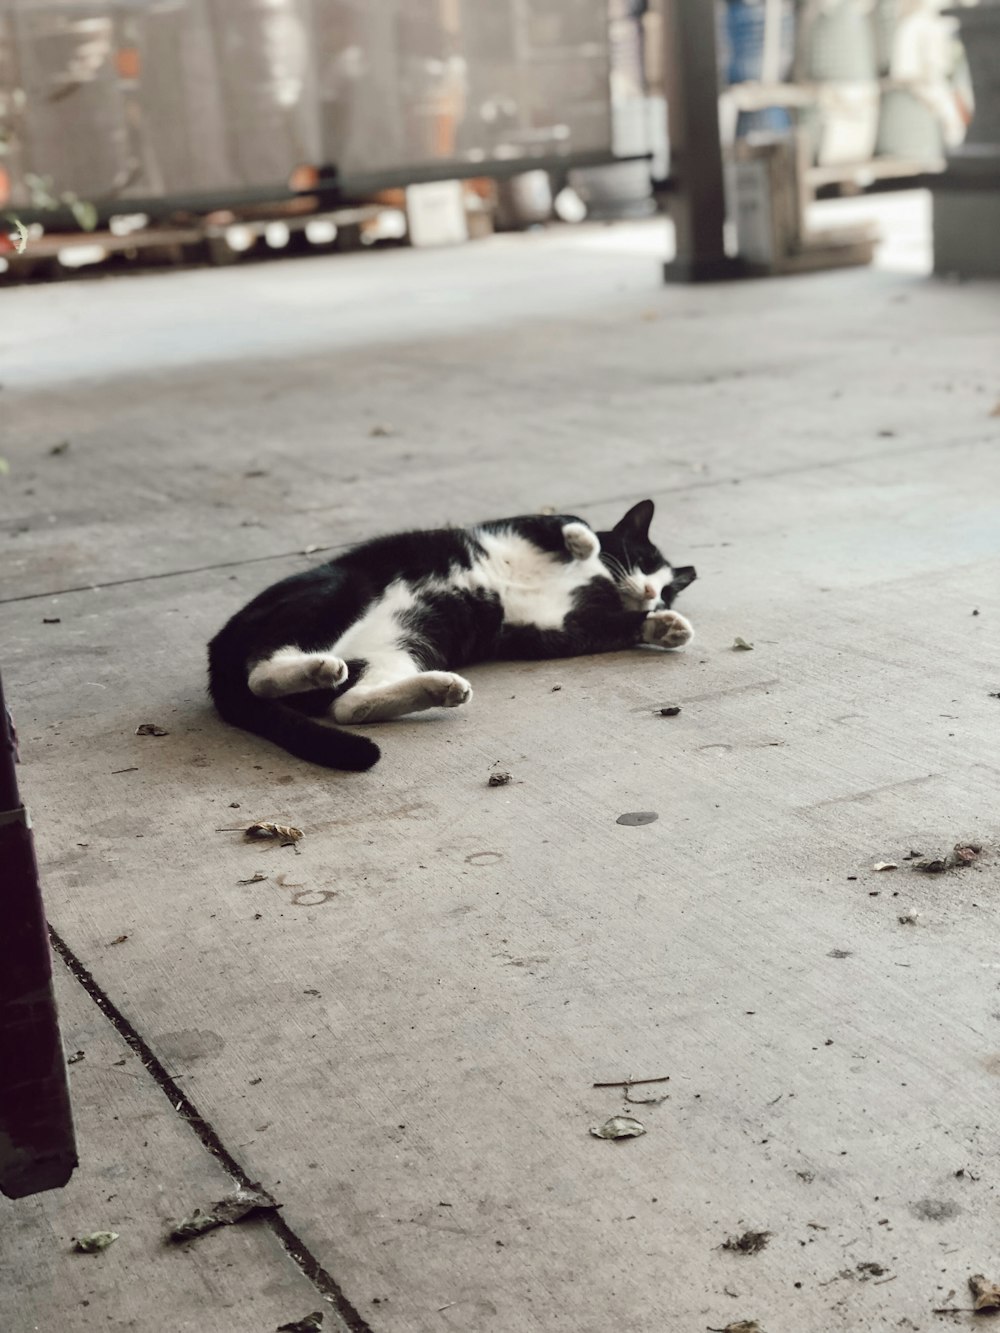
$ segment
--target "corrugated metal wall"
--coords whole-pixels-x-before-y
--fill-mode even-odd
[[[281,189],[297,165],[333,166],[344,180],[418,176],[441,164],[482,164],[610,152],[611,139],[606,0],[118,0],[0,0],[0,166],[8,181],[0,180],[0,204],[29,205],[42,191],[57,197],[68,191],[95,202]]]

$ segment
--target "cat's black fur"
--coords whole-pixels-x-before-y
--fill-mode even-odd
[[[352,548],[321,565],[289,577],[264,590],[226,624],[209,645],[209,691],[218,711],[226,721],[271,741],[304,760],[339,769],[367,770],[381,754],[371,739],[314,720],[363,677],[366,661],[347,659],[348,679],[335,689],[321,688],[277,698],[261,698],[248,687],[250,668],[290,644],[306,652],[327,651],[399,579],[418,590],[418,602],[400,621],[400,643],[426,671],[449,670],[488,660],[555,658],[629,648],[640,643],[647,611],[626,609],[617,581],[620,571],[649,573],[671,567],[648,537],[654,504],[647,500],[633,507],[613,529],[598,533],[601,560],[616,578],[594,578],[577,588],[561,629],[506,623],[500,596],[491,591],[442,587],[456,571],[469,571],[483,553],[471,529],[447,529],[408,532],[377,538]],[[572,562],[562,530],[567,523],[583,523],[570,516],[526,516],[479,525],[483,533],[515,533],[563,563]],[[660,590],[660,606],[670,607],[679,592],[697,577],[693,567],[673,568],[673,579]]]

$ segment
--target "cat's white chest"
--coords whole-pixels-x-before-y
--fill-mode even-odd
[[[609,577],[598,555],[584,560],[565,561],[539,549],[531,542],[515,533],[486,533],[479,531],[475,536],[486,553],[475,562],[468,576],[474,585],[497,595],[502,604],[506,621],[511,624],[533,625],[547,629],[560,629],[573,606],[575,592],[596,577]]]

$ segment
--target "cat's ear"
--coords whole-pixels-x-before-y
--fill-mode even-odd
[[[654,504],[652,500],[646,499],[633,506],[615,526],[613,531],[621,537],[639,542],[649,542],[649,528],[654,512]]]
[[[674,567],[672,580],[669,586],[675,592],[679,592],[694,582],[697,576],[695,567],[691,566],[685,567]]]

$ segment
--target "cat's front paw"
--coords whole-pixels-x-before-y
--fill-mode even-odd
[[[672,610],[650,612],[643,623],[642,636],[644,642],[668,649],[680,648],[690,642],[694,634],[693,627],[685,617]]]
[[[587,560],[597,555],[600,550],[600,542],[596,534],[585,524],[581,522],[573,522],[563,525],[562,530],[566,549],[573,558],[579,560]]]
[[[431,706],[454,708],[468,702],[472,696],[472,688],[468,681],[456,673],[430,671],[421,674],[418,681]]]

